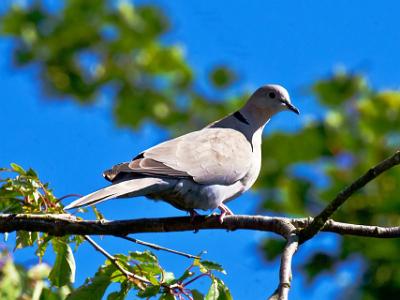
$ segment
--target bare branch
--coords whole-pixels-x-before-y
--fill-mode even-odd
[[[278,289],[278,300],[287,300],[289,291],[291,285],[292,273],[291,269],[292,263],[292,258],[298,248],[298,236],[293,232],[289,237],[286,245],[282,254],[280,266],[280,281]]]
[[[82,220],[67,214],[60,215],[54,214],[0,214],[0,233],[16,231],[45,232],[55,236],[61,236],[70,234],[83,235],[112,235],[123,236],[135,233],[165,232],[194,231],[209,229],[224,229],[230,231],[242,229],[249,230],[255,230],[269,232],[273,232],[287,238],[287,234],[291,232],[290,225],[292,225],[299,231],[312,224],[313,218],[291,218],[243,215],[226,216],[222,225],[216,217],[211,217],[197,216],[194,223],[190,217],[154,218],[112,221],[96,220]],[[400,238],[400,226],[396,227],[385,227],[361,225],[337,222],[329,219],[321,231],[336,233],[342,235],[349,235],[380,238]]]
[[[241,229],[273,232],[282,236],[287,240],[287,244],[282,255],[280,271],[280,283],[275,294],[269,299],[287,299],[291,278],[291,264],[292,258],[298,247],[298,238],[297,233],[314,222],[312,218],[291,218],[260,216],[238,215],[226,217],[222,225],[217,217],[211,217],[197,216],[194,221],[189,217],[157,218],[115,221],[93,220],[81,220],[71,215],[55,215],[47,214],[41,215],[19,214],[0,214],[0,232],[8,232],[20,230],[33,232],[35,231],[46,232],[53,235],[59,236],[71,234],[84,235],[90,234],[95,235],[114,235],[130,240],[126,235],[131,233],[160,232],[193,231],[208,229],[215,229],[236,230]],[[342,235],[349,235],[380,238],[400,238],[400,227],[379,227],[344,223],[328,220],[321,231],[336,233]],[[94,247],[112,261],[117,262],[111,254],[106,255],[103,249],[97,245],[102,251]]]
[[[225,218],[223,225],[219,221],[218,216],[196,216],[193,223],[191,217],[152,218],[114,221],[96,220],[81,220],[71,215],[65,214],[61,215],[49,214],[35,215],[37,214],[0,214],[0,232],[9,232],[20,230],[35,232],[45,232],[55,236],[61,236],[70,234],[85,235],[126,235],[136,233],[161,232],[196,231],[203,229],[223,229],[230,230],[243,229],[269,231],[285,236],[287,232],[287,224],[290,219],[260,216],[229,216]]]
[[[190,254],[176,250],[158,245],[156,244],[147,242],[130,237],[121,235],[117,235],[115,236],[135,243],[138,244],[149,247],[156,250],[160,250],[164,251],[183,256],[189,258],[198,259],[201,257]]]
[[[278,287],[270,297],[269,300],[288,300],[288,294],[290,289],[292,276],[292,258],[298,248],[298,237],[296,233],[297,229],[293,224],[287,222],[287,233],[285,237],[287,242],[281,257],[279,277],[279,283]]]
[[[321,231],[327,232],[336,233],[340,235],[346,235],[366,237],[375,238],[400,238],[400,226],[386,227],[354,224],[339,222],[329,219],[325,224]],[[308,224],[312,223],[312,218],[308,219],[292,219],[294,225],[298,228],[306,228]]]
[[[332,215],[353,193],[357,191],[363,187],[382,173],[399,164],[400,164],[400,151],[396,151],[395,154],[381,162],[367,171],[365,174],[360,177],[350,185],[340,192],[325,208],[321,213],[316,216],[309,226],[299,233],[300,243],[303,243],[311,238],[321,230],[324,226],[327,221]]]
[[[113,264],[114,264],[117,269],[121,271],[121,273],[127,277],[127,278],[132,280],[133,279],[142,283],[147,284],[151,284],[151,282],[146,279],[131,272],[125,269],[119,264],[118,259],[110,254],[93,240],[89,236],[85,235],[84,237],[86,241],[88,241],[94,248],[96,250],[101,253]]]

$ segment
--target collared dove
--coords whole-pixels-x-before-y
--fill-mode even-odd
[[[239,110],[201,129],[164,142],[144,151],[135,157],[131,161],[118,164],[102,174],[112,185],[96,191],[73,202],[64,209],[70,209],[99,203],[111,199],[144,196],[154,200],[163,200],[177,208],[189,212],[192,216],[196,215],[196,209],[207,210],[221,209],[220,219],[221,223],[225,215],[233,214],[225,203],[237,197],[249,189],[257,179],[261,166],[261,146],[263,129],[273,115],[287,109],[299,115],[299,110],[291,104],[287,90],[280,85],[265,85],[255,91],[244,106]]]

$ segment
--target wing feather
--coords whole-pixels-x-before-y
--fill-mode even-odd
[[[202,130],[193,132],[157,145],[145,151],[135,159],[128,163],[121,164],[116,166],[111,170],[113,174],[120,172],[128,173],[130,172],[140,174],[179,177],[190,177],[195,181],[201,184],[220,184],[229,185],[243,178],[247,173],[251,166],[252,149],[251,145],[242,133],[236,130],[228,128],[206,128]]]

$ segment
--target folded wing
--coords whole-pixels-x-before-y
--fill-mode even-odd
[[[236,130],[228,128],[205,128],[162,143],[145,151],[136,157],[130,162],[114,166],[112,169],[105,172],[105,176],[108,180],[112,181],[124,174],[125,175],[131,173],[136,174],[182,178],[191,178],[196,182],[202,184],[218,184],[229,185],[243,178],[247,173],[251,165],[252,149],[250,144],[243,134]]]

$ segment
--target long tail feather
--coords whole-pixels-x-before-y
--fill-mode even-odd
[[[155,188],[167,185],[167,182],[159,178],[153,178],[148,177],[144,178],[133,179],[121,182],[99,190],[78,199],[73,202],[65,207],[66,210],[84,206],[96,204],[113,198],[121,197],[125,195],[129,194],[129,197],[132,197],[145,195]]]

